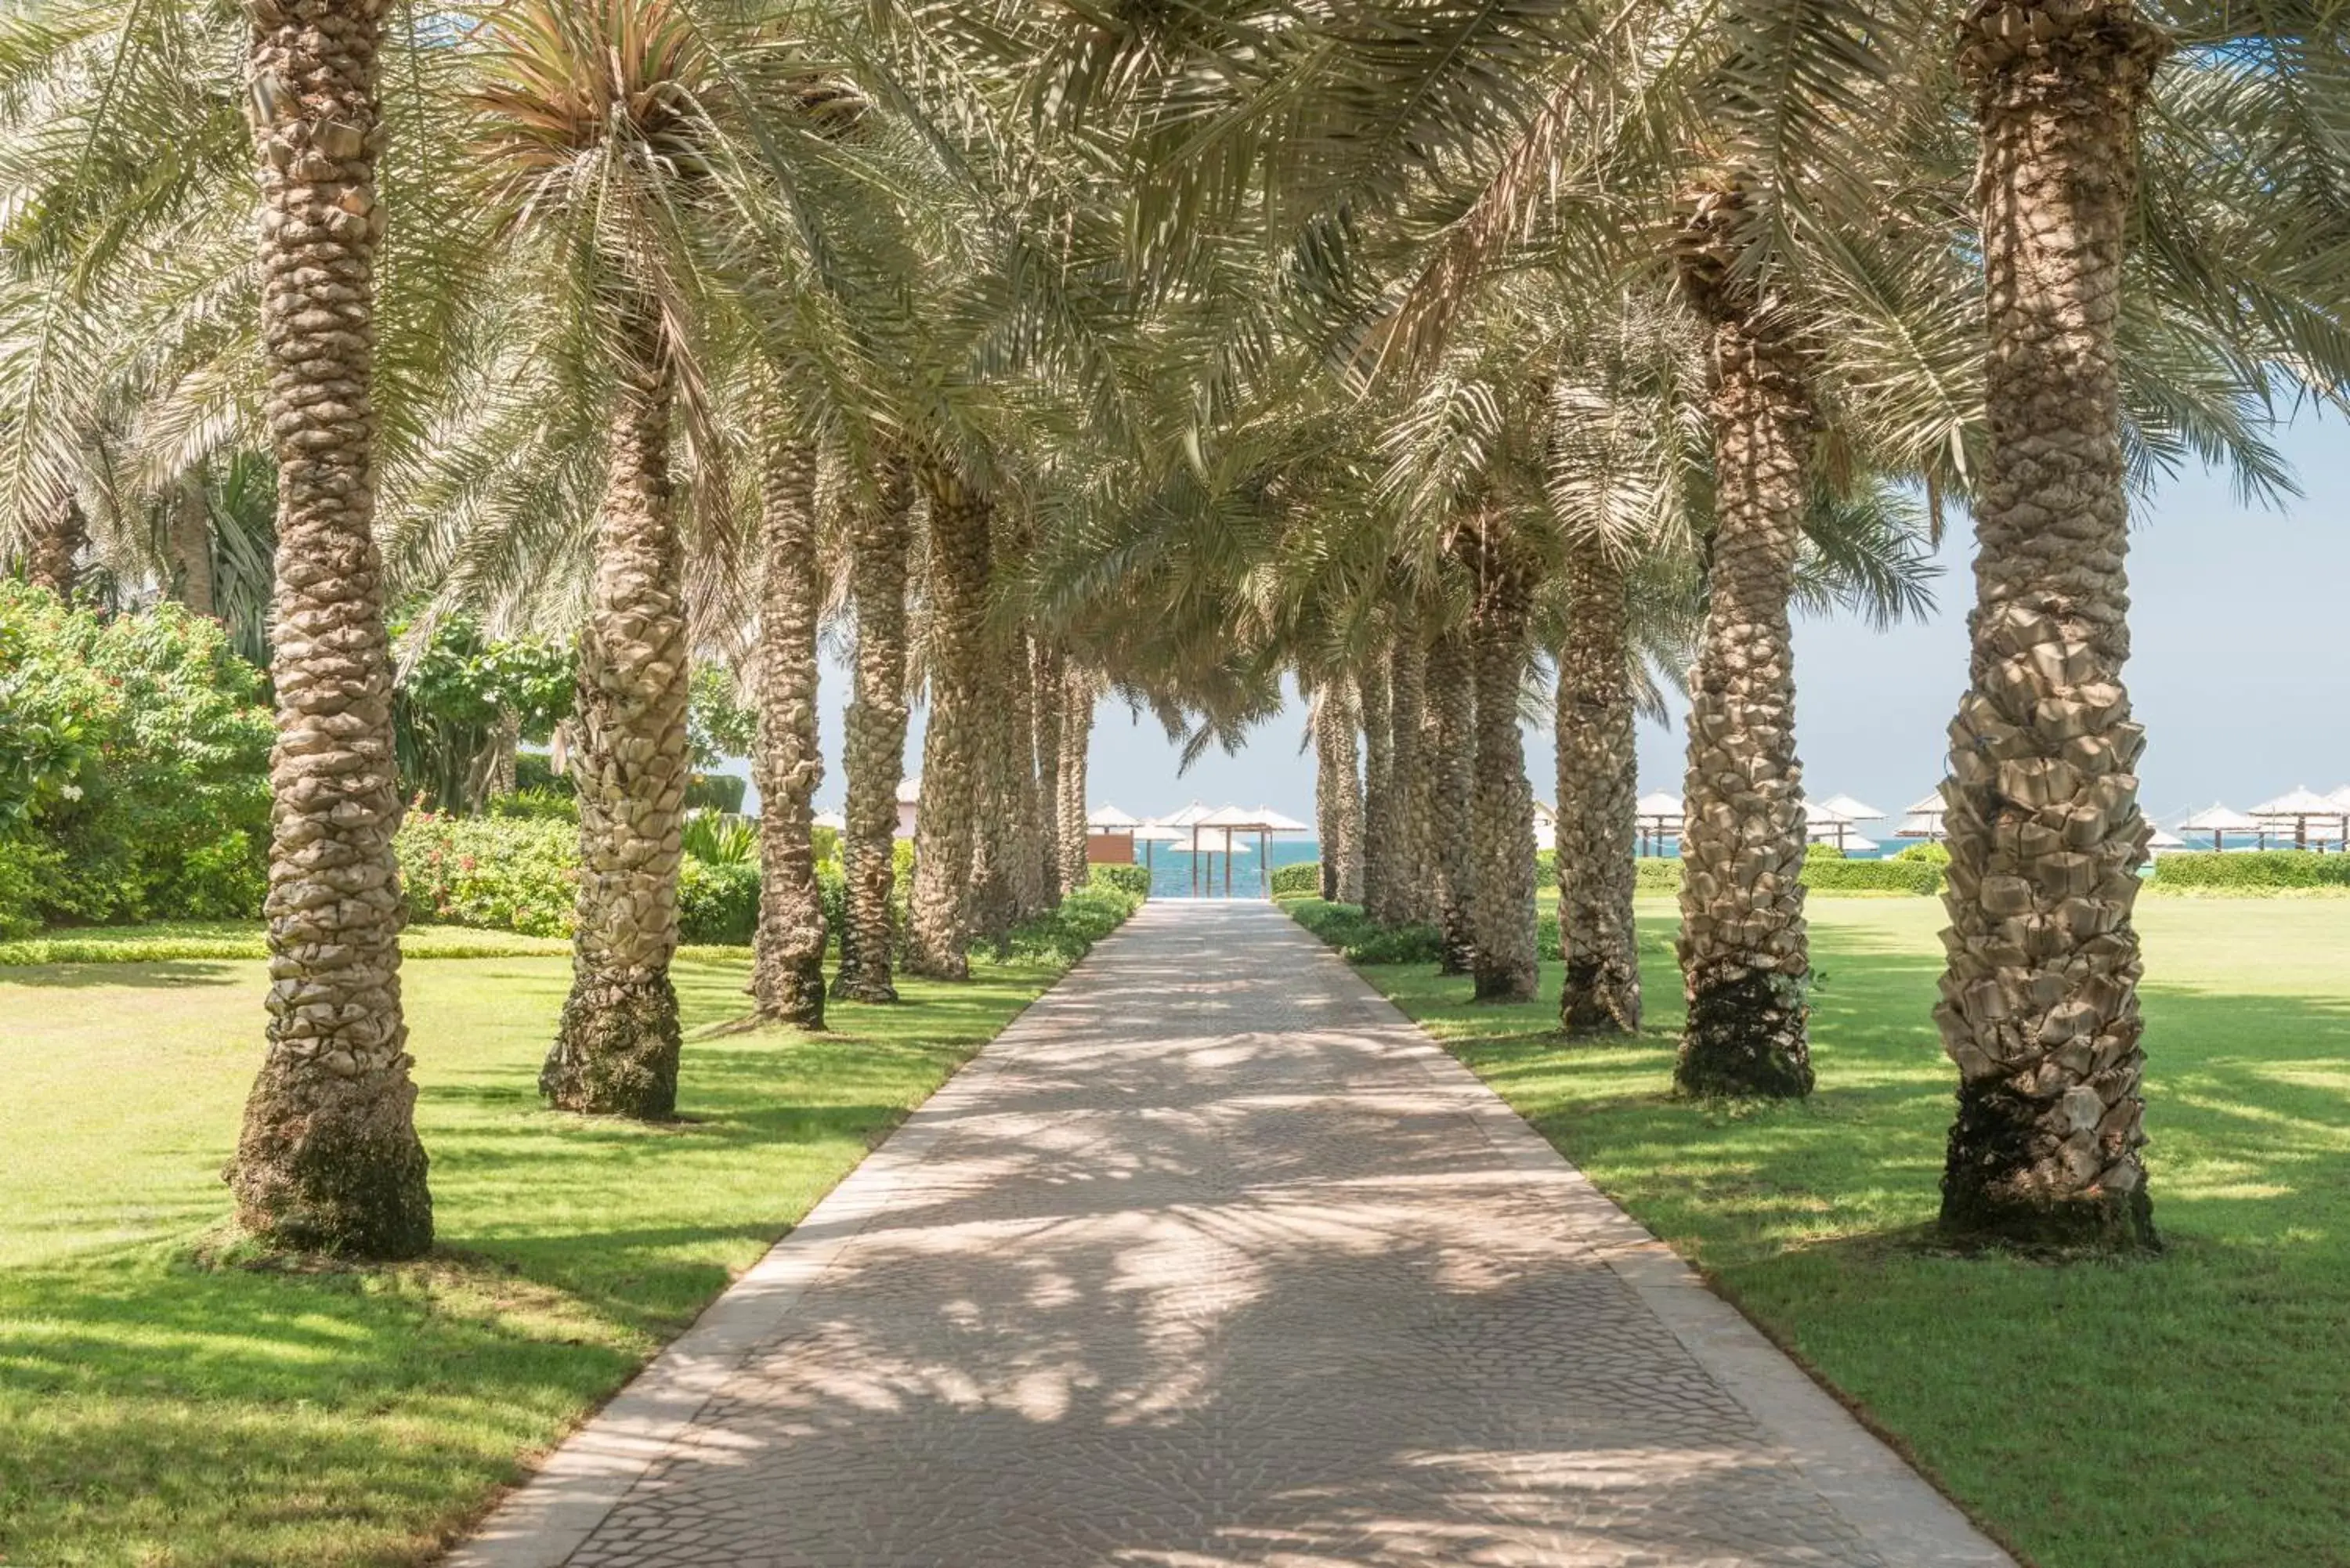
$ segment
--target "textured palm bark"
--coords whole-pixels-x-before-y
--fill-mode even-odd
[[[1562,953],[1561,1027],[1569,1033],[1638,1033],[1641,1020],[1641,997],[1634,915],[1637,774],[1635,716],[1630,680],[1629,603],[1623,565],[1603,543],[1586,539],[1574,542],[1563,566],[1568,613],[1558,664],[1555,722],[1557,782],[1556,856]]]
[[[1071,662],[1064,670],[1061,749],[1057,787],[1059,819],[1059,869],[1062,885],[1066,890],[1085,885],[1087,867],[1087,772],[1095,711],[1095,688],[1092,675]]]
[[[678,886],[685,789],[690,776],[686,725],[689,668],[681,551],[668,460],[674,388],[648,316],[628,327],[610,425],[607,488],[598,514],[588,615],[581,636],[577,708],[578,745],[572,763],[579,805],[581,861],[572,988],[539,1079],[542,1092],[557,1109],[662,1118],[674,1111],[681,1040],[676,996],[669,971],[678,940]]]
[[[2166,40],[2124,0],[1980,0],[1969,9],[1960,59],[1976,97],[1990,337],[1986,386],[1991,440],[1975,510],[1978,536],[1970,686],[1950,730],[1951,773],[1943,787],[1950,842],[1948,961],[1936,1023],[1960,1075],[1958,1115],[1949,1139],[1941,1225],[1958,1237],[2128,1249],[2156,1245],[2142,1158],[2140,951],[2131,916],[2149,830],[2138,806],[2136,767],[2145,742],[2122,678],[2127,654],[2126,513],[2115,333],[2137,163],[2136,119]]]
[[[1390,865],[1389,912],[1393,922],[1399,925],[1430,923],[1435,912],[1431,857],[1429,852],[1429,773],[1424,739],[1426,714],[1426,650],[1416,631],[1409,629],[1395,641],[1388,659],[1389,766],[1395,844]]]
[[[62,598],[70,598],[78,583],[80,559],[88,543],[87,522],[78,500],[68,494],[48,507],[29,538],[25,559],[26,579],[33,586],[48,589]]]
[[[1427,656],[1426,688],[1430,716],[1428,750],[1430,845],[1435,904],[1434,919],[1441,938],[1441,973],[1471,973],[1474,954],[1472,909],[1475,883],[1472,804],[1475,767],[1477,696],[1475,666],[1470,644],[1462,633],[1449,630],[1435,639]]]
[[[1317,752],[1317,807],[1326,896],[1342,903],[1361,904],[1364,898],[1364,796],[1361,778],[1357,709],[1349,681],[1335,677],[1324,686],[1316,710],[1315,736]]]
[[[1790,602],[1809,483],[1807,467],[1816,427],[1802,350],[1733,260],[1729,237],[1739,217],[1735,192],[1702,193],[1679,248],[1682,292],[1712,329],[1710,407],[1717,493],[1707,613],[1690,680],[1679,953],[1689,1006],[1675,1081],[1687,1093],[1766,1097],[1801,1097],[1814,1086],[1807,1042],[1808,950],[1800,874],[1805,850],[1805,818],[1795,742]]]
[[[267,913],[271,979],[266,1054],[246,1104],[230,1181],[240,1222],[251,1232],[287,1246],[381,1258],[415,1257],[432,1245],[432,1217],[399,983],[401,903],[391,842],[399,819],[382,571],[373,535],[372,265],[383,224],[373,197],[380,6],[367,0],[279,0],[255,26],[247,59],[261,186],[262,331],[269,421],[278,468],[274,679],[277,702]]]
[[[750,990],[761,1017],[816,1030],[824,1027],[826,926],[813,850],[814,796],[823,774],[816,711],[820,587],[816,552],[815,453],[802,443],[779,440],[770,442],[763,481],[761,528],[762,589],[759,611],[758,731],[754,771],[761,802],[761,893]]]
[[[1038,861],[1038,886],[1047,906],[1055,905],[1067,888],[1063,867],[1062,753],[1066,701],[1063,691],[1066,663],[1057,642],[1041,636],[1032,642],[1029,675],[1031,703],[1034,715],[1036,789],[1035,834]]]
[[[1357,719],[1362,735],[1363,807],[1361,818],[1362,906],[1367,916],[1380,925],[1397,924],[1395,888],[1400,821],[1394,784],[1390,698],[1386,657],[1382,652],[1368,659],[1356,681],[1359,701]]]
[[[911,971],[939,979],[967,979],[977,825],[989,725],[980,708],[986,695],[990,649],[986,626],[992,556],[991,509],[985,493],[951,469],[935,462],[923,464],[920,478],[929,504],[930,712],[926,735],[907,966]]]
[[[906,595],[910,548],[911,481],[905,463],[887,460],[877,475],[876,494],[858,507],[851,519],[850,597],[857,628],[853,700],[845,719],[844,767],[846,789],[842,855],[847,923],[833,985],[834,997],[869,1002],[893,1002],[896,931],[892,910],[895,875],[894,847],[909,713],[906,693],[908,647]]]
[[[1009,788],[1005,798],[1007,877],[1014,919],[1024,920],[1036,917],[1047,908],[1037,759],[1036,720],[1033,678],[1034,642],[1024,627],[1014,633],[1006,650],[1003,675],[1009,717],[1009,741],[1005,759]]]
[[[490,760],[487,771],[485,794],[493,798],[511,796],[518,791],[518,757],[521,736],[520,716],[513,708],[501,708],[497,723],[492,733]]]
[[[1470,634],[1478,694],[1471,809],[1475,884],[1471,897],[1471,973],[1476,1001],[1514,1002],[1534,999],[1538,988],[1533,796],[1527,774],[1517,705],[1530,656],[1529,620],[1530,587],[1522,569],[1498,548],[1486,550]]]
[[[172,597],[194,614],[210,617],[215,613],[215,592],[211,547],[211,522],[203,491],[192,477],[178,485],[170,500],[164,544],[164,565]]]

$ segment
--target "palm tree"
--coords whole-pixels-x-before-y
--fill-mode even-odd
[[[381,571],[373,533],[375,461],[371,401],[373,263],[385,222],[374,191],[381,8],[367,0],[283,0],[255,14],[248,57],[262,196],[262,338],[278,471],[276,686],[280,739],[272,757],[273,832],[267,907],[271,970],[267,1054],[249,1096],[229,1179],[244,1227],[280,1244],[380,1258],[416,1257],[432,1245],[432,1215],[398,985],[401,907],[391,841],[400,817]]]
[[[1432,640],[1427,661],[1426,683],[1430,718],[1428,739],[1430,859],[1436,921],[1441,940],[1441,973],[1469,974],[1474,960],[1473,922],[1476,860],[1472,836],[1477,701],[1476,669],[1471,646],[1462,631],[1447,628]]]
[[[1630,603],[1624,564],[1607,540],[1586,534],[1571,541],[1560,573],[1568,610],[1558,658],[1555,730],[1557,784],[1555,834],[1562,961],[1560,1025],[1566,1033],[1638,1033],[1642,1014],[1634,909],[1637,762],[1634,702],[1627,670],[1632,659]]]
[[[677,942],[677,880],[689,761],[686,731],[688,659],[680,522],[671,468],[681,381],[700,375],[681,331],[693,314],[681,262],[696,242],[687,224],[706,187],[712,140],[702,103],[714,94],[717,66],[691,19],[666,0],[612,0],[582,11],[548,0],[527,0],[490,23],[492,78],[475,95],[494,206],[520,250],[544,245],[600,329],[588,349],[607,379],[605,485],[596,522],[588,618],[580,637],[576,763],[582,849],[572,988],[539,1080],[543,1094],[560,1109],[660,1118],[674,1110],[681,1038],[670,965]]]
[[[1046,903],[1055,904],[1073,885],[1066,879],[1064,867],[1063,739],[1066,705],[1065,691],[1066,661],[1060,644],[1052,637],[1040,635],[1032,641],[1028,689],[1035,734],[1038,884]]]
[[[990,654],[987,622],[992,566],[992,505],[985,489],[943,460],[932,457],[920,463],[920,480],[928,503],[929,534],[930,714],[926,734],[907,967],[918,973],[939,979],[967,979],[972,911],[971,901],[983,782],[979,775],[985,732]]]
[[[1310,715],[1316,762],[1316,806],[1323,898],[1343,903],[1362,904],[1366,898],[1364,846],[1366,804],[1362,784],[1353,697],[1347,677],[1328,677],[1316,689]]]
[[[1388,916],[1391,924],[1402,925],[1427,923],[1435,912],[1429,849],[1430,773],[1425,744],[1427,654],[1416,624],[1409,622],[1396,633],[1388,653],[1389,776],[1394,803],[1390,818],[1397,843],[1391,858]]]
[[[761,800],[761,898],[751,987],[760,1016],[815,1030],[824,1026],[826,920],[816,881],[813,844],[813,798],[823,772],[817,729],[817,636],[821,595],[816,563],[816,461],[813,448],[776,432],[766,444],[760,543],[764,585],[759,616],[758,739],[754,772]]]
[[[1062,716],[1056,791],[1060,836],[1056,850],[1059,879],[1064,891],[1084,885],[1087,875],[1087,778],[1090,740],[1095,720],[1096,691],[1093,676],[1073,659],[1065,662],[1061,685]]]
[[[908,722],[906,593],[910,547],[911,478],[906,462],[891,457],[879,465],[874,494],[855,508],[850,522],[850,600],[856,624],[854,693],[845,724],[844,769],[847,784],[842,853],[847,919],[833,995],[869,1002],[896,1002],[893,971],[897,934],[892,911],[895,835]]]
[[[1392,713],[1385,651],[1375,648],[1362,659],[1354,681],[1359,698],[1358,719],[1362,735],[1363,809],[1362,823],[1362,906],[1367,915],[1380,925],[1393,924],[1400,826],[1392,763]]]
[[[2126,1249],[2156,1245],[2143,1163],[2138,942],[2130,918],[2149,830],[2137,803],[2137,763],[2144,743],[2121,673],[2129,649],[2124,565],[2128,538],[2116,333],[2137,166],[2137,116],[2168,41],[2125,0],[2062,4],[1970,5],[1960,47],[1981,137],[1981,227],[1991,342],[1984,379],[1991,434],[1975,508],[1978,543],[1970,688],[1950,729],[1949,959],[1936,1019],[1960,1075],[1958,1119],[1950,1136],[1941,1223],[1951,1233]]]
[[[1518,705],[1529,662],[1530,570],[1517,545],[1504,537],[1504,526],[1487,520],[1479,524],[1472,546],[1477,591],[1467,637],[1475,668],[1477,702],[1471,805],[1474,888],[1471,892],[1471,972],[1476,1001],[1503,1002],[1529,1001],[1537,992],[1534,819]]]

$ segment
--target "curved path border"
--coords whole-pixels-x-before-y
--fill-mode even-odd
[[[2012,1568],[2012,1561],[1461,1066],[1309,935],[1264,903],[1153,903],[1012,1024],[501,1507],[451,1568],[788,1568],[1284,1564],[1848,1564],[1894,1568]]]

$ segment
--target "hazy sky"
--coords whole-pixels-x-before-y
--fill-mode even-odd
[[[2147,813],[2164,823],[2219,799],[2241,810],[2301,784],[2324,792],[2350,782],[2350,435],[2338,421],[2305,419],[2282,439],[2305,493],[2278,512],[2239,505],[2224,475],[2187,472],[2136,509],[2130,563],[2134,656],[2126,672],[2139,717],[2150,732],[2141,798]],[[1931,617],[1880,633],[1847,618],[1800,619],[1796,632],[1797,721],[1808,794],[1818,799],[1843,792],[1893,814],[1932,790],[1940,779],[1945,730],[1965,678],[1964,612],[1971,598],[1971,531],[1954,518]],[[1265,804],[1310,822],[1314,797],[1311,757],[1299,753],[1304,717],[1296,706],[1256,731],[1238,755],[1212,753],[1179,777],[1177,752],[1153,721],[1106,701],[1098,715],[1090,761],[1092,797],[1141,815],[1163,815],[1189,802]],[[1644,723],[1640,732],[1641,788],[1680,792],[1679,730]],[[827,667],[822,719],[827,774],[819,799],[837,806],[842,791],[837,759],[847,672]],[[1528,732],[1529,772],[1541,799],[1555,793],[1550,735]]]

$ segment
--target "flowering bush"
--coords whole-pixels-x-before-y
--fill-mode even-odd
[[[567,821],[546,818],[466,817],[412,811],[404,822],[395,841],[411,920],[504,929],[535,936],[567,937],[573,933],[578,870],[577,826]]]
[[[268,829],[267,765],[274,732],[260,672],[234,654],[221,625],[172,604],[114,618],[68,606],[45,590],[0,583],[0,835],[17,840],[11,864],[40,867],[26,918],[48,923],[249,918],[260,912]]]

